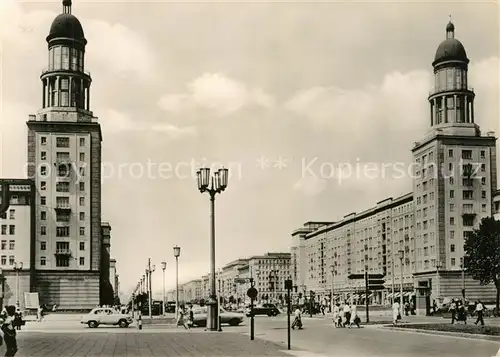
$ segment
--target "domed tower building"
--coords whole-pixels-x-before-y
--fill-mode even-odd
[[[46,40],[48,44],[48,67],[41,73],[41,109],[28,119],[28,174],[35,179],[37,191],[36,220],[36,243],[32,250],[36,271],[36,289],[39,293],[40,303],[49,305],[56,304],[62,309],[86,309],[96,307],[100,302],[99,296],[101,253],[101,128],[90,107],[91,76],[85,69],[85,48],[87,43],[81,23],[71,12],[72,0],[63,0],[63,12],[54,19]]]
[[[462,275],[462,266],[464,238],[477,228],[482,218],[492,215],[493,194],[496,190],[496,138],[493,132],[482,135],[475,117],[474,104],[475,94],[468,81],[468,70],[469,60],[464,47],[460,41],[455,38],[455,27],[451,20],[446,27],[446,38],[439,45],[432,65],[434,69],[434,89],[429,96],[429,131],[423,140],[414,144],[413,151],[415,169],[413,183],[415,214],[415,281],[418,292],[418,304],[422,309],[425,300],[438,303],[445,298],[463,297],[465,288],[465,299],[481,298],[484,302],[494,298],[495,290],[493,286],[481,286],[470,278],[466,273]]]

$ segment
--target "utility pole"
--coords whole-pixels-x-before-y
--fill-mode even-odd
[[[148,272],[149,276],[148,283],[148,291],[149,289],[148,298],[149,316],[151,319],[152,317],[152,293],[151,274],[151,258],[148,258]]]

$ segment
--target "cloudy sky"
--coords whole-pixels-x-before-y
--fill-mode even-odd
[[[390,166],[411,164],[411,146],[429,130],[429,107],[426,99],[433,83],[431,63],[438,45],[445,37],[445,27],[452,13],[457,38],[462,41],[471,60],[469,81],[476,91],[476,121],[484,131],[493,130],[500,132],[498,103],[499,89],[498,7],[495,3],[463,2],[334,2],[330,3],[262,2],[210,2],[74,1],[73,12],[81,21],[87,38],[86,68],[92,75],[91,106],[103,129],[103,218],[112,224],[112,254],[117,259],[123,290],[130,291],[143,273],[148,256],[159,266],[160,261],[167,260],[167,288],[175,284],[172,246],[181,245],[180,281],[186,281],[209,271],[209,197],[198,192],[191,168],[210,164],[230,166],[232,176],[227,190],[216,201],[218,266],[240,257],[272,251],[289,251],[290,232],[309,220],[334,221],[348,213],[364,209],[389,196],[397,196],[411,191],[411,178],[395,175]],[[1,77],[1,177],[23,177],[26,157],[26,119],[41,106],[41,70],[48,65],[46,37],[52,20],[62,9],[61,1],[0,2]],[[349,163],[361,167],[385,164],[386,169],[377,173],[348,175],[340,167]],[[152,282],[161,290],[161,273],[156,272]]]

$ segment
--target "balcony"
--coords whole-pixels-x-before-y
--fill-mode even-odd
[[[434,96],[432,95],[439,94],[448,92],[467,91],[473,93],[474,93],[474,88],[470,86],[462,86],[460,87],[455,85],[454,88],[435,88],[431,91],[429,91],[429,97]]]
[[[59,211],[71,211],[71,206],[69,202],[57,202],[56,205],[55,209]]]
[[[472,218],[474,218],[477,214],[474,209],[474,207],[473,205],[469,205],[471,206],[462,207],[462,217],[467,218],[467,217]]]
[[[68,248],[57,248],[55,254],[56,256],[65,257],[71,257],[72,255],[71,250]]]
[[[467,165],[463,165],[462,176],[466,178],[471,178],[474,172],[472,164],[465,164]]]
[[[75,73],[82,73],[88,76],[89,78],[91,75],[91,73],[87,71],[74,70],[70,69],[62,69],[48,68],[44,68],[42,71],[42,75],[43,75],[50,72],[56,72]]]
[[[472,178],[468,177],[469,178],[464,178],[462,181],[464,187],[473,187],[474,185],[473,186],[474,180]]]
[[[56,166],[63,165],[70,165],[72,164],[72,160],[71,156],[65,156],[63,157],[57,157],[55,161]]]

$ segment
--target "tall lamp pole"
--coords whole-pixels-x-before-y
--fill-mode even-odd
[[[167,264],[164,260],[162,263],[161,261],[161,266],[163,273],[163,299],[162,308],[163,316],[167,315],[166,314],[166,301],[165,282],[165,276],[166,266]]]
[[[403,264],[404,254],[404,250],[399,250],[400,268],[401,272],[400,281],[400,313],[402,317],[403,315]]]
[[[209,305],[207,323],[207,331],[216,331],[218,323],[218,302],[216,294],[215,271],[215,197],[217,193],[222,193],[227,188],[228,180],[228,169],[224,168],[217,170],[211,177],[210,168],[201,168],[197,173],[197,178],[198,188],[201,193],[207,192],[210,196],[211,208],[210,253],[210,272],[209,276],[210,282],[210,290]]]
[[[179,307],[179,291],[178,272],[178,259],[180,255],[180,247],[176,246],[175,245],[173,249],[174,253],[174,256],[176,260],[176,304],[175,313],[176,321],[178,320],[179,312],[178,313]]]
[[[20,289],[20,283],[19,274],[21,270],[22,272],[23,267],[23,263],[21,262],[14,262],[14,268],[13,268],[16,273],[16,305],[19,309],[20,307],[19,297]]]
[[[219,297],[218,302],[219,300],[218,311],[218,318],[219,316],[218,325],[218,331],[220,332],[222,331],[221,324],[221,309],[222,301],[221,301],[223,297],[222,296],[221,283],[222,271],[223,270],[219,269],[218,274],[218,281],[219,289],[218,293]]]
[[[148,287],[147,285],[148,293],[148,303],[149,313],[149,317],[152,318],[152,274],[155,270],[155,265],[151,265],[151,258],[148,258],[148,266],[146,270],[146,271],[148,278]]]
[[[3,307],[4,293],[4,281],[3,270],[4,269],[0,268],[0,307]]]
[[[439,260],[435,262],[436,273],[437,275],[436,284],[437,282],[436,293],[438,302],[440,305],[440,279],[439,270],[442,266],[442,264],[440,260]]]
[[[462,297],[464,301],[464,305],[465,303],[465,259],[463,256],[461,259],[461,263],[462,277]]]
[[[334,306],[335,306],[334,299],[334,288],[335,272],[335,268],[333,264],[331,265],[330,266],[330,270],[332,274],[331,292],[331,311],[333,314]]]

